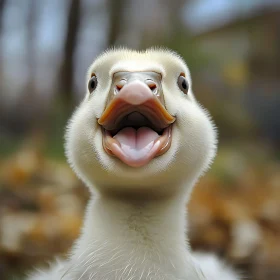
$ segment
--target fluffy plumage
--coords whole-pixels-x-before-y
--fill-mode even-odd
[[[33,274],[29,280],[61,279],[70,280],[145,280],[186,280],[211,279],[237,280],[238,278],[230,269],[225,267],[214,257],[204,257],[193,255],[186,239],[185,204],[188,200],[193,186],[199,177],[205,172],[215,156],[216,148],[216,134],[214,126],[206,110],[199,105],[192,92],[190,72],[184,61],[175,53],[167,50],[151,49],[141,52],[124,49],[108,50],[96,59],[88,71],[87,83],[94,72],[97,80],[97,86],[92,93],[88,92],[69,122],[66,135],[66,152],[69,163],[79,178],[86,183],[93,194],[88,206],[81,235],[72,250],[68,261],[56,264],[45,271]],[[108,104],[108,97],[115,72],[144,72],[157,72],[162,76],[161,84],[166,110],[177,119],[172,126],[172,143],[168,150],[141,167],[130,167],[119,159],[105,152],[102,143],[102,129],[98,122]],[[183,93],[178,86],[178,78],[183,72],[189,85],[188,94]]]

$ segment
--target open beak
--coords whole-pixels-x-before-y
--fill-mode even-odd
[[[164,105],[164,98],[161,85],[161,74],[153,72],[118,72],[114,74],[107,105],[98,122],[103,128],[103,147],[108,154],[115,156],[128,165],[133,167],[137,167],[145,165],[155,157],[164,153],[170,148],[172,136],[171,129],[176,118],[169,114]]]

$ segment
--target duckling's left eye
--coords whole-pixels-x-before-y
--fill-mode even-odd
[[[179,88],[184,92],[182,93],[188,94],[189,85],[187,79],[181,74],[178,78],[178,84]]]
[[[91,94],[96,88],[97,86],[97,77],[93,74],[91,78],[88,83],[88,89]]]

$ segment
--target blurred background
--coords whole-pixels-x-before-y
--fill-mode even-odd
[[[85,94],[85,74],[88,67],[96,56],[110,46],[124,46],[140,49],[152,46],[165,46],[178,52],[186,59],[192,74],[194,91],[198,100],[209,110],[219,130],[219,144],[218,155],[212,168],[196,187],[189,207],[190,241],[194,249],[214,252],[231,263],[249,279],[258,280],[280,280],[280,64],[280,1],[274,0],[188,0],[145,0],[141,1],[127,0],[104,1],[100,0],[0,0],[0,280],[21,279],[25,272],[57,255],[64,256],[78,234],[88,193],[85,187],[76,178],[66,163],[63,148],[63,136],[66,121]]]

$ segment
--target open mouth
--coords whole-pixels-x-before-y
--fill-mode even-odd
[[[147,164],[154,158],[163,154],[170,148],[172,137],[172,124],[176,118],[169,114],[161,102],[151,91],[149,87],[142,83],[134,82],[126,86],[112,99],[97,122],[102,126],[103,142],[103,149],[110,155],[118,157],[121,161],[130,166],[135,167],[139,167]]]

